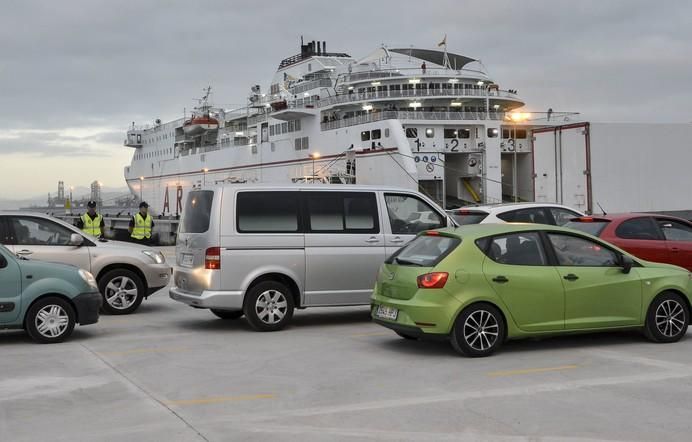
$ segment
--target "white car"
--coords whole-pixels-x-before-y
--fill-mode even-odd
[[[562,205],[546,203],[509,203],[503,204],[477,206],[472,206],[446,211],[459,225],[486,223],[501,223],[516,222],[544,224],[562,226],[574,218],[581,217],[585,215],[578,211]]]

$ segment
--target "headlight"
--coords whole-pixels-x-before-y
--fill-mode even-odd
[[[149,250],[145,250],[141,252],[143,253],[153,260],[156,264],[161,264],[165,263],[165,258],[163,254],[157,251]]]
[[[85,282],[88,285],[93,288],[97,289],[98,287],[95,279],[93,275],[89,272],[79,268],[78,272],[80,276]]]

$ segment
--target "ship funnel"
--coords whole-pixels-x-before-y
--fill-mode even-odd
[[[317,54],[320,55],[321,53],[321,42],[319,41],[317,41]]]
[[[322,44],[322,50],[325,55],[327,53],[326,46],[326,41],[323,41]]]

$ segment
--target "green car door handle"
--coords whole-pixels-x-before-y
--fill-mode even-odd
[[[580,278],[576,275],[571,273],[566,275],[563,278],[566,280],[571,281],[575,281]]]
[[[492,279],[494,282],[501,283],[505,283],[509,281],[509,279],[504,276],[500,275]]]

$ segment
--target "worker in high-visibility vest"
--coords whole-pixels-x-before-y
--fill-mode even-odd
[[[87,203],[87,212],[81,215],[77,223],[77,227],[87,234],[97,237],[103,237],[105,224],[104,221],[103,216],[96,212],[97,202],[92,200]]]
[[[139,204],[139,212],[130,220],[129,229],[131,240],[138,243],[146,244],[150,244],[154,225],[153,219],[149,213],[148,215],[148,204],[144,201]]]

